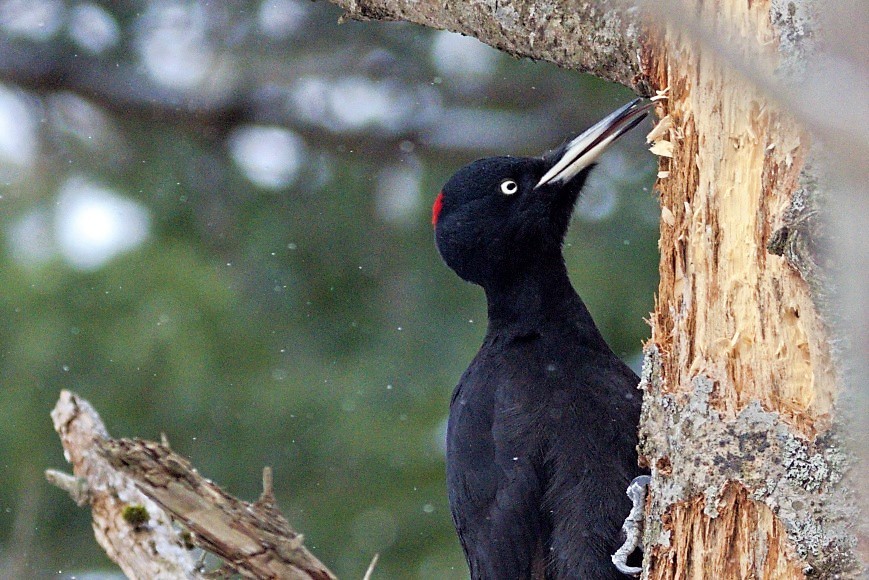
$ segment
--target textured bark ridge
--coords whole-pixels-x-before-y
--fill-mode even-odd
[[[389,0],[329,0],[345,9],[347,18],[362,20],[402,20],[473,36],[490,45],[515,56],[549,61],[564,67],[581,71],[634,88],[640,94],[647,95],[651,91],[642,73],[644,66],[640,61],[642,33],[638,9],[617,0],[597,0],[593,2],[577,2],[570,0],[521,1],[475,0],[460,2]]]
[[[648,44],[649,77],[657,90],[668,89],[654,149],[662,156],[658,185],[662,205],[660,283],[642,386],[646,392],[641,430],[641,451],[653,472],[649,524],[646,539],[648,577],[789,578],[856,573],[847,499],[837,486],[846,462],[830,431],[838,378],[833,363],[827,330],[814,304],[809,285],[785,252],[770,252],[791,218],[796,195],[807,194],[801,183],[809,142],[801,127],[716,55],[709,42],[700,42],[671,26]],[[717,41],[772,75],[780,63],[779,39],[794,32],[773,25],[777,7],[768,1],[719,0],[685,7],[687,13],[708,24]]]
[[[303,536],[294,531],[278,510],[272,494],[270,469],[265,471],[263,495],[253,504],[234,498],[200,475],[187,460],[171,451],[166,445],[141,440],[111,439],[98,414],[87,401],[68,391],[63,391],[52,415],[55,427],[61,437],[67,459],[72,463],[75,477],[51,470],[46,474],[50,482],[69,492],[79,505],[90,504],[95,536],[109,557],[119,565],[127,577],[134,579],[170,579],[215,577],[203,570],[190,551],[196,546],[211,552],[224,560],[223,571],[237,573],[246,578],[305,580],[334,580],[335,576],[303,546]]]

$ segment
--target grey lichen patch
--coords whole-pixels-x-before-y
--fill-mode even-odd
[[[792,435],[787,435],[783,445],[783,464],[788,479],[805,490],[811,492],[822,491],[827,485],[839,482],[847,465],[847,457],[837,443],[833,443],[831,436],[824,439],[829,441],[829,448],[822,444],[822,450],[814,453],[807,443],[802,439]]]
[[[767,411],[757,402],[750,403],[735,416],[727,416],[714,406],[716,383],[712,378],[700,375],[692,380],[690,392],[666,393],[662,390],[660,354],[654,344],[646,348],[640,388],[645,391],[640,432],[640,454],[652,470],[651,507],[644,543],[648,551],[653,545],[667,545],[670,539],[660,521],[672,505],[702,495],[706,502],[704,512],[710,519],[718,516],[718,502],[726,484],[737,482],[746,488],[753,499],[767,505],[783,524],[797,554],[804,558],[814,577],[846,576],[856,569],[852,528],[857,508],[839,483],[848,465],[847,457],[834,434],[826,434],[811,442],[794,433],[778,415]]]
[[[519,23],[521,16],[517,9],[512,3],[498,2],[485,2],[485,4],[493,4],[486,7],[491,10],[496,22],[504,29],[511,30],[515,28]]]
[[[794,541],[797,554],[809,563],[804,572],[814,578],[857,578],[860,571],[861,566],[855,554],[856,542],[853,536],[831,536],[823,527],[824,522],[814,518],[808,517],[794,521],[788,529],[788,534]]]
[[[778,33],[780,61],[779,72],[795,81],[803,75],[808,58],[815,51],[815,40],[814,25],[819,21],[814,12],[816,0],[772,0],[770,7],[770,17],[772,25]]]

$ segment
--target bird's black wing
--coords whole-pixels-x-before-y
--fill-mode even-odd
[[[570,387],[552,391],[549,406],[562,411],[551,417],[545,462],[547,483],[543,506],[550,519],[550,575],[560,579],[625,579],[612,564],[610,557],[622,542],[620,528],[632,505],[624,493],[632,479],[644,471],[637,466],[636,434],[641,402],[637,376],[609,350],[581,350],[570,354],[575,361],[565,382]]]
[[[535,434],[528,432],[525,420],[529,415],[513,394],[517,392],[506,380],[502,361],[478,357],[465,374],[456,389],[451,406],[447,448],[449,498],[454,521],[474,580],[524,579],[542,576],[544,566],[544,524],[539,510],[545,488],[541,478],[542,456]]]

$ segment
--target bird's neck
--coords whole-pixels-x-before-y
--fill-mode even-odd
[[[578,330],[583,339],[591,343],[596,343],[603,340],[583,302],[571,284],[563,261],[559,259],[540,263],[509,280],[485,287],[488,305],[489,333],[500,333],[505,332],[521,334],[537,332],[555,326],[568,325]]]

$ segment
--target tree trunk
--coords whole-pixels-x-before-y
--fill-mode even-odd
[[[662,206],[660,284],[641,387],[645,390],[640,449],[653,474],[646,519],[644,578],[758,578],[845,577],[858,575],[851,524],[855,517],[840,481],[847,462],[833,431],[833,414],[839,381],[830,348],[830,336],[815,301],[824,287],[813,252],[818,185],[808,166],[810,139],[798,120],[773,102],[767,90],[778,72],[798,71],[811,51],[818,24],[808,1],[784,4],[773,0],[719,0],[715,2],[663,2],[661,25],[648,25],[645,35],[636,10],[606,2],[535,2],[409,3],[398,0],[336,0],[352,17],[402,19],[470,34],[512,53],[545,59],[643,90],[665,91],[653,150],[661,155],[658,189]]]
[[[838,486],[846,460],[832,435],[832,414],[838,386],[828,332],[812,297],[821,284],[810,245],[818,185],[807,167],[810,139],[798,122],[723,61],[711,43],[701,43],[670,25],[648,45],[651,85],[670,88],[666,106],[670,158],[662,157],[658,188],[662,206],[660,284],[643,374],[644,410],[641,428],[641,454],[654,472],[646,544],[648,578],[797,578],[808,574],[825,578],[856,571],[846,498]],[[714,22],[719,44],[758,64],[761,75],[799,56],[793,43],[779,42],[813,23],[792,3],[790,14],[781,14],[773,3],[724,1],[696,6],[698,22]]]

